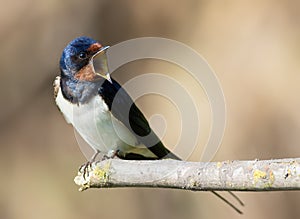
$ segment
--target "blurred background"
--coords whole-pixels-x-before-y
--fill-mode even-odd
[[[86,161],[75,139],[73,128],[66,123],[54,104],[52,86],[53,79],[59,74],[58,63],[63,48],[75,37],[86,35],[100,40],[103,44],[112,45],[129,39],[146,36],[165,37],[185,43],[204,56],[217,75],[223,88],[227,106],[227,125],[222,145],[213,160],[217,161],[228,160],[283,158],[300,156],[299,142],[300,118],[299,113],[300,73],[300,2],[292,0],[282,1],[269,0],[248,2],[235,0],[221,1],[210,0],[164,1],[153,0],[149,2],[134,0],[112,1],[108,0],[66,1],[51,0],[47,1],[26,0],[22,1],[12,0],[8,2],[1,0],[2,6],[0,10],[0,43],[1,102],[0,127],[1,150],[0,157],[1,180],[0,193],[0,219],[29,218],[146,218],[237,218],[242,217],[208,192],[196,192],[134,188],[126,189],[101,189],[78,192],[73,180],[79,166]],[[238,193],[246,204],[243,218],[300,218],[300,192],[272,192],[258,193]],[[112,75],[122,84],[139,73],[158,71],[175,72],[179,69],[167,64],[158,63],[161,68],[155,69],[156,61],[139,61],[123,67]],[[139,105],[147,116],[165,109],[163,104],[152,109],[151,99],[140,100]],[[166,145],[171,145],[172,130],[168,130],[164,140]],[[199,100],[206,99],[200,93]],[[207,104],[203,101],[204,111]]]

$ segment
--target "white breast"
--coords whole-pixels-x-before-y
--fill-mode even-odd
[[[63,97],[60,87],[60,77],[57,77],[54,83],[55,99],[57,105],[63,114],[67,122],[71,124],[86,142],[93,148],[105,154],[118,150],[122,151],[124,153],[137,153],[149,157],[157,157],[142,144],[139,144],[135,136],[130,132],[128,128],[124,125],[112,115],[102,98],[98,95],[94,97],[86,104],[72,104]]]
[[[57,104],[64,116],[67,122],[72,124],[73,126],[86,142],[94,148],[104,153],[107,153],[113,150],[119,149],[124,150],[124,147],[133,146],[138,145],[137,140],[133,134],[118,120],[113,117],[104,101],[98,96],[93,97],[87,104],[81,104],[79,105],[71,103],[64,98],[62,94],[61,89],[59,89],[57,94],[56,101]]]

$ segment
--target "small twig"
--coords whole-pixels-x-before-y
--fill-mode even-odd
[[[300,190],[300,158],[294,159],[286,159],[268,160],[212,162],[208,163],[200,162],[189,162],[173,160],[141,161],[130,161],[114,159],[106,160],[93,164],[89,171],[88,177],[83,178],[82,173],[78,173],[75,179],[75,183],[80,186],[80,191],[90,188],[119,187],[148,187],[181,189],[197,191],[203,190],[206,191],[269,191]]]

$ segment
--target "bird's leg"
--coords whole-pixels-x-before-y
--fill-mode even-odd
[[[87,175],[88,177],[88,169],[92,167],[92,163],[95,162],[97,156],[99,155],[100,151],[96,149],[94,154],[93,155],[91,159],[84,164],[81,165],[79,169],[80,170],[78,171],[83,173],[83,177],[85,180]]]
[[[103,155],[101,162],[102,161],[107,159],[111,159],[116,157],[117,155],[118,157],[119,150],[110,150],[107,154]]]
[[[96,159],[100,152],[100,151],[96,149],[96,150],[90,161],[90,164],[94,162],[95,162]]]

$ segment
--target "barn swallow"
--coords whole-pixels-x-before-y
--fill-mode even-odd
[[[76,130],[81,136],[95,151],[94,157],[100,153],[109,158],[116,156],[122,159],[158,159],[167,158],[180,159],[167,149],[153,131],[144,115],[135,104],[127,92],[122,88],[118,82],[111,78],[107,70],[107,66],[100,67],[100,72],[96,72],[93,64],[93,60],[96,55],[106,58],[105,54],[109,46],[104,46],[91,38],[85,37],[79,37],[70,42],[63,51],[60,61],[60,74],[54,82],[55,98],[56,103],[68,123],[71,123]]]
[[[106,59],[106,52],[109,46],[104,46],[100,43],[88,37],[79,37],[70,42],[63,51],[60,61],[60,76],[57,76],[54,82],[54,95],[56,104],[64,116],[67,122],[71,124],[86,142],[93,148],[95,152],[91,160],[87,162],[84,168],[83,176],[85,176],[86,169],[95,159],[100,152],[104,158],[112,158],[116,156],[121,159],[132,160],[151,160],[168,158],[180,160],[178,156],[168,150],[153,131],[144,115],[135,104],[131,97],[119,83],[110,77],[106,60],[99,70],[101,72],[96,72],[93,64],[94,57],[99,55],[104,59]],[[212,192],[240,213],[242,212],[234,206],[228,201],[217,193]],[[243,205],[243,203],[233,193],[229,193]]]

